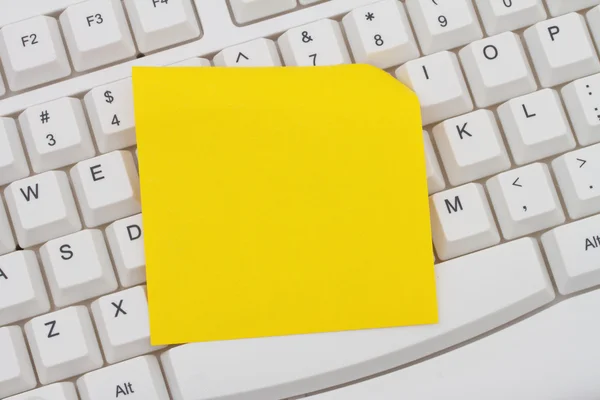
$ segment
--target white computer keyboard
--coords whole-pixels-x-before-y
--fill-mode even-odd
[[[15,400],[165,400],[235,399],[270,400],[315,394],[317,400],[468,399],[600,399],[600,317],[600,114],[600,0],[97,0],[0,0],[0,275],[0,398]],[[370,63],[390,72],[418,93],[422,108],[440,315],[439,325],[152,347],[149,342],[142,227],[130,73],[132,65],[215,66],[327,65],[353,62]]]

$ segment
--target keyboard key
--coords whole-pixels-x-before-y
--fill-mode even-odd
[[[587,13],[587,17],[588,25],[590,29],[591,33],[595,40],[596,45],[600,53],[600,5],[592,9]]]
[[[0,199],[0,255],[5,254],[9,252],[14,251],[16,247],[16,243],[13,236],[10,225],[8,217],[1,196]]]
[[[3,80],[0,74],[0,96],[3,96],[6,92],[6,91]]]
[[[38,16],[17,23],[5,26],[0,31],[0,52],[9,88],[14,91],[18,91],[49,82],[68,76],[71,70],[67,56],[61,37],[57,21],[53,18],[45,16]]]
[[[79,232],[49,241],[40,248],[40,254],[44,267],[55,305],[61,307],[75,303],[116,290],[118,285],[114,275],[110,259],[101,230],[84,230]]]
[[[448,52],[441,52],[433,55],[410,61],[397,69],[395,73],[398,79],[418,94],[421,105],[422,123],[426,125],[474,110],[473,104],[459,64],[455,54]]]
[[[281,61],[275,43],[269,39],[260,38],[252,41],[224,49],[215,56],[213,60],[216,66],[236,66],[240,67],[259,66],[281,66]]]
[[[513,99],[498,108],[498,114],[516,164],[521,165],[563,152],[574,148],[576,144],[558,94],[555,90],[545,89],[528,95]]]
[[[79,99],[65,97],[50,102],[29,108],[19,115],[19,119],[33,170],[37,173],[65,166],[96,155],[83,109]]]
[[[542,235],[542,240],[559,292],[565,295],[600,284],[600,214],[586,219],[558,227]]]
[[[206,66],[210,67],[211,65],[210,61],[204,58],[196,57],[192,57],[194,58],[187,59],[170,65],[171,67],[180,66]]]
[[[511,31],[528,26],[546,19],[547,15],[542,0],[475,0],[480,15],[487,34],[491,36],[506,31]]]
[[[46,384],[65,379],[102,367],[103,361],[95,336],[94,330],[87,309],[83,306],[75,306],[37,317],[25,324],[25,330],[39,379],[42,384]]]
[[[402,3],[395,0],[384,0],[355,9],[345,16],[342,22],[356,63],[367,63],[385,69],[419,57],[420,53],[415,40]]]
[[[91,307],[106,360],[110,363],[114,363],[164,348],[166,346],[151,346],[148,311],[148,307],[145,289],[142,285],[103,297],[93,303]]]
[[[262,18],[294,9],[297,5],[295,0],[230,0],[230,4],[236,21],[241,24]]]
[[[124,0],[131,24],[139,50],[144,53],[192,39],[200,36],[200,29],[190,0]]]
[[[27,250],[10,253],[0,257],[0,325],[4,325],[35,316],[50,310],[50,306],[44,283],[42,279],[37,259],[34,252]]]
[[[0,117],[0,186],[28,176],[30,172],[21,143],[14,119]]]
[[[425,56],[442,50],[446,50],[461,46],[483,37],[471,0],[434,1],[412,0],[407,0],[406,5],[422,50]]]
[[[169,400],[169,398],[158,362],[154,356],[140,357],[94,371],[85,375],[77,380],[77,385],[83,400],[103,400],[117,398],[125,398],[129,400]]]
[[[542,87],[550,87],[588,75],[600,72],[600,63],[582,15],[572,13],[563,16],[540,22],[525,31],[524,36],[539,78]]]
[[[68,7],[60,16],[60,20],[75,71],[84,71],[135,56],[136,51],[120,0],[88,0]]]
[[[447,120],[433,128],[433,134],[445,168],[448,178],[452,185],[458,185],[492,175],[508,169],[511,165],[493,112],[486,110],[477,110],[477,111]]]
[[[18,243],[23,248],[39,244],[53,238],[73,233],[81,229],[81,224],[66,173],[59,171],[51,171],[14,182],[8,186],[5,191],[7,205],[15,230]]]
[[[93,89],[85,95],[84,100],[86,106],[97,145],[100,152],[104,153],[135,145],[136,143],[134,114],[132,84],[131,78],[122,80],[97,87]]]
[[[423,131],[424,144],[425,152],[426,164],[426,168],[428,187],[429,194],[432,194],[441,190],[445,189],[445,183],[443,175],[429,136],[428,132]]]
[[[473,96],[478,107],[486,107],[537,90],[537,85],[530,66],[518,35],[511,32],[507,32],[499,35],[474,42],[462,49],[459,53]]]
[[[20,327],[16,326],[0,327],[0,354],[2,358],[0,365],[0,395],[2,398],[35,387],[37,383],[22,332]]]
[[[551,16],[557,16],[568,13],[573,11],[577,11],[585,8],[600,4],[600,0],[570,0],[566,1],[562,0],[546,0]]]
[[[338,22],[326,19],[309,24],[290,29],[279,38],[278,42],[284,61],[287,66],[320,66],[351,63],[350,57],[346,48],[344,40]]]
[[[432,236],[437,254],[440,259],[445,260],[498,244],[501,240],[483,188],[480,184],[470,183],[469,184],[437,193],[430,198],[430,202],[432,225]]]
[[[79,400],[74,384],[70,382],[62,382],[42,387],[7,399],[5,400]]]
[[[127,287],[146,282],[144,243],[142,219],[141,213],[133,216],[114,222],[106,228],[106,234],[115,264],[116,269],[122,286]]]
[[[581,145],[585,146],[593,143],[600,142],[600,74],[590,76],[580,79],[565,86],[562,90],[563,98],[567,109],[571,117],[571,121],[579,142]]]
[[[70,170],[72,180],[86,226],[93,227],[141,212],[139,180],[132,154],[126,151],[116,151],[80,162]]]
[[[469,339],[521,316],[553,300],[554,292],[536,241],[529,237],[491,248],[437,265],[436,270],[439,316],[439,324],[396,328],[255,339],[187,344],[167,350],[161,356],[165,374],[174,399],[183,400],[205,400],[219,398],[285,398],[327,388],[397,367]],[[373,391],[358,399],[380,399]]]
[[[575,219],[594,214],[600,212],[600,144],[580,149],[566,154],[554,160],[552,165],[568,211],[571,218]]]
[[[506,172],[489,179],[486,183],[504,238],[509,240],[555,226],[565,222],[565,217],[563,212],[547,166],[544,164],[537,163]]]

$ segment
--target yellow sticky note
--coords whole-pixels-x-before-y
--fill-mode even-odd
[[[419,106],[415,94],[392,77],[372,67],[355,65],[311,68],[133,68],[135,111],[139,158],[152,344],[166,344],[387,327],[438,322],[424,154]]]

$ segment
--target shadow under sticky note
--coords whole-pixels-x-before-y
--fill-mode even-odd
[[[367,65],[306,68],[169,68],[135,67],[133,73],[136,124],[140,171],[151,333],[154,345],[436,323],[437,312],[424,153],[419,106],[416,95],[388,74]]]

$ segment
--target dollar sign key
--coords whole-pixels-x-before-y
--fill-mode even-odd
[[[106,99],[105,101],[110,104],[114,101],[114,97],[112,96],[112,92],[109,90],[108,90],[104,92],[104,96]]]

